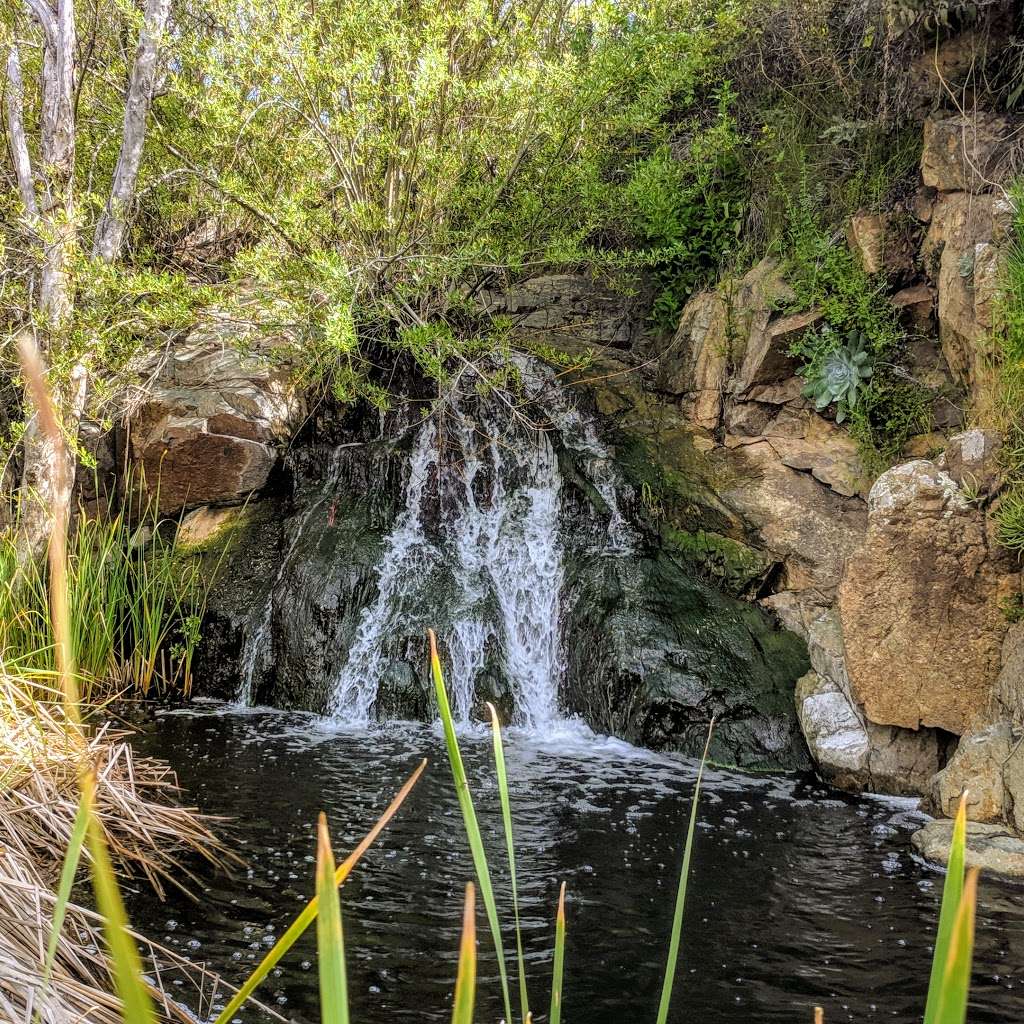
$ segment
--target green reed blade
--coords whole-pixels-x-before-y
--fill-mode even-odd
[[[472,1024],[475,996],[476,970],[475,892],[473,882],[466,884],[464,905],[462,935],[460,945],[460,952],[453,1004],[452,1024]]]
[[[937,1024],[940,995],[956,921],[963,893],[965,870],[966,832],[966,804],[967,794],[965,790],[961,797],[954,825],[946,878],[944,884],[924,1018],[924,1024]]]
[[[521,1012],[521,1016],[524,1024],[530,1013],[527,990],[526,974],[520,923],[513,832],[507,772],[499,720],[496,709],[492,703],[488,702],[491,721],[495,762],[511,881],[515,931]]]
[[[122,1003],[122,1018],[125,1024],[155,1024],[155,1013],[144,979],[141,960],[135,941],[129,933],[127,918],[109,855],[101,823],[95,811],[95,780],[90,771],[82,776],[82,799],[86,809],[88,843],[91,860],[91,870],[98,911],[103,919],[104,933],[111,962],[115,992]]]
[[[436,645],[436,637],[433,630],[428,630],[432,673],[436,697],[443,726],[448,757],[479,884],[497,957],[506,1021],[512,1023],[511,1004],[505,958],[496,905],[484,846],[457,739]]]
[[[319,901],[319,896],[314,896],[231,999],[212,1024],[228,1024],[238,1010],[288,951],[317,916]],[[369,848],[393,817],[426,768],[427,761],[423,760],[402,787],[373,827],[335,872],[335,884],[340,887],[365,852]]]
[[[560,887],[556,919],[554,958],[549,1019],[549,1024],[560,1024],[562,1001],[562,991],[564,964],[564,953],[566,929],[565,908],[565,882],[563,881]]]
[[[703,773],[707,760],[714,727],[714,719],[712,719],[709,729],[696,780],[692,797],[689,822],[678,886],[668,956],[656,1024],[666,1024],[677,967],[688,878],[698,812],[699,798]]]
[[[73,884],[77,873],[89,820],[89,810],[86,798],[83,792],[74,821],[60,876],[51,925],[51,930],[43,972],[39,1002],[44,1003],[55,962],[56,954]],[[38,1009],[36,1015],[38,1020]]]
[[[937,1024],[964,1024],[966,1019],[972,964],[978,873],[978,868],[973,868],[967,873],[948,951],[948,957],[939,992],[935,1020]]]
[[[321,1024],[348,1024],[349,1018],[344,945],[338,888],[334,881],[335,869],[325,814],[321,811],[318,821],[316,888],[320,906],[317,924],[318,960]]]

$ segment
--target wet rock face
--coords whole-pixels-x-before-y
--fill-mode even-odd
[[[793,680],[807,667],[804,646],[791,634],[770,625],[754,606],[721,596],[694,579],[665,554],[651,553],[628,558],[584,557],[572,567],[567,580],[564,640],[567,662],[564,702],[570,711],[580,714],[592,727],[651,748],[701,753],[711,715],[717,720],[711,758],[749,768],[807,768],[810,764],[792,706]]]

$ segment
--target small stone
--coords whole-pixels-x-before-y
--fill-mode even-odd
[[[969,822],[967,826],[966,866],[1008,877],[1024,878],[1024,841],[1005,826],[975,822]],[[948,864],[953,830],[953,820],[939,819],[930,822],[912,835],[912,846],[926,860],[943,865]]]

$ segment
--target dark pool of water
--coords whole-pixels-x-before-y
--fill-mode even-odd
[[[355,1021],[448,1021],[464,884],[473,874],[440,738],[427,727],[397,727],[382,733],[345,733],[313,717],[269,711],[228,712],[202,705],[196,712],[163,714],[135,740],[140,750],[169,759],[190,797],[206,813],[231,816],[225,831],[247,866],[230,874],[202,868],[199,903],[175,895],[163,904],[141,891],[130,898],[130,914],[144,932],[239,982],[313,892],[315,817],[326,810],[338,854],[351,850],[422,756],[431,766],[395,820],[341,891]],[[910,803],[845,797],[806,777],[745,775],[714,770],[705,784],[671,1021],[698,1024],[810,1021],[814,1004],[826,1007],[826,1021],[920,1021],[942,877],[911,857],[908,838],[921,819]],[[564,1018],[572,1024],[618,1024],[655,1019],[695,764],[689,759],[658,756],[568,729],[543,739],[512,735],[507,742],[531,1002],[546,1017],[557,887],[565,879],[569,895]],[[1024,1021],[1024,889],[984,880],[979,911],[971,1023]],[[313,929],[261,989],[263,998],[289,1020],[319,1021]],[[466,737],[464,752],[503,908],[511,921],[498,799],[487,739]],[[496,971],[481,910],[478,1022],[501,1017]],[[265,1016],[249,1008],[239,1018],[252,1022]],[[171,977],[188,1003],[189,986]]]

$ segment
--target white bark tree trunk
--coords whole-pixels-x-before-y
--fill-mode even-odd
[[[125,215],[133,197],[142,156],[148,117],[156,81],[159,47],[169,19],[170,0],[147,0],[135,61],[132,68],[126,100],[123,136],[109,199],[97,225],[93,249],[93,256],[108,262],[116,259],[122,248],[125,230]]]
[[[44,331],[41,348],[50,364],[73,315],[74,294],[70,274],[70,257],[77,242],[76,229],[74,88],[75,84],[75,0],[56,0],[56,10],[49,0],[26,0],[26,5],[43,29],[45,40],[43,68],[39,182],[43,185],[38,195],[22,116],[24,88],[16,46],[12,46],[7,63],[7,120],[18,185],[27,220],[41,247],[38,296]],[[21,558],[38,557],[45,548],[53,526],[53,510],[68,512],[75,473],[75,447],[88,393],[88,354],[72,368],[66,388],[53,387],[55,402],[68,443],[57,447],[40,426],[26,394],[26,413],[30,413],[25,432],[18,547]],[[108,263],[117,259],[123,246],[126,213],[134,196],[156,78],[159,48],[169,18],[170,0],[147,0],[126,99],[123,136],[110,196],[97,225],[92,250],[94,257]]]

